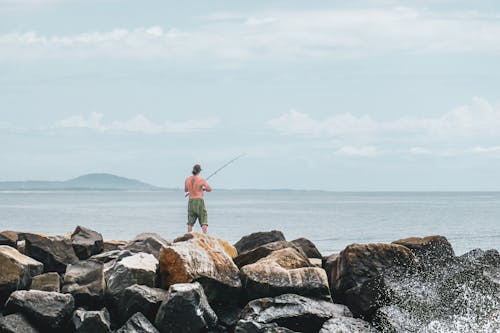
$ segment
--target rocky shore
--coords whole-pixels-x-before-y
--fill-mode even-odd
[[[322,255],[310,240],[303,238],[287,241],[281,231],[260,232],[245,236],[234,243],[194,232],[169,241],[158,234],[144,233],[129,241],[105,241],[98,232],[79,226],[69,236],[47,236],[33,233],[6,231],[0,233],[0,332],[90,332],[94,333],[107,332],[125,333],[138,332],[235,332],[242,333],[265,332],[435,332],[446,328],[460,332],[500,332],[500,256],[497,250],[474,250],[461,256],[456,256],[449,242],[442,236],[402,239],[389,243],[351,244],[339,253]]]

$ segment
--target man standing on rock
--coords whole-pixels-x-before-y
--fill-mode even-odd
[[[203,197],[205,191],[210,192],[212,189],[206,180],[199,175],[202,169],[200,165],[196,164],[193,168],[192,173],[193,175],[186,178],[185,183],[185,192],[189,192],[188,215],[188,232],[192,232],[193,226],[197,219],[202,227],[203,233],[207,234],[208,222],[207,212]]]

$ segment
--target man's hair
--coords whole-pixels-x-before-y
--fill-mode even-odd
[[[198,164],[197,164],[193,166],[192,174],[195,175],[199,174],[201,171],[202,170],[200,165]]]

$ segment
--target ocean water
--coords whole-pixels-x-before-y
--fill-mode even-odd
[[[206,194],[206,198],[209,220],[209,233],[234,243],[243,236],[258,231],[281,230],[289,241],[303,236],[313,241],[324,256],[338,251],[352,243],[387,242],[411,236],[443,235],[447,237],[458,255],[475,248],[489,249],[493,248],[500,249],[500,192],[458,192],[350,193],[307,191],[221,190]],[[172,239],[185,233],[187,202],[182,191],[146,192],[95,191],[0,192],[0,230],[30,231],[54,235],[70,233],[79,224],[101,232],[105,239],[116,239],[127,240],[142,232],[157,232],[167,239]],[[197,224],[194,230],[201,230]]]

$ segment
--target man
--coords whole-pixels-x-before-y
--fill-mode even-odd
[[[189,192],[188,215],[188,232],[192,232],[193,226],[197,219],[202,227],[203,233],[207,234],[208,222],[207,211],[203,199],[204,191],[210,192],[212,189],[206,180],[199,175],[202,169],[200,165],[196,164],[193,168],[192,173],[193,175],[186,178],[185,183],[185,192]]]

